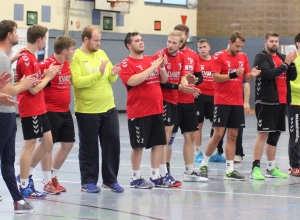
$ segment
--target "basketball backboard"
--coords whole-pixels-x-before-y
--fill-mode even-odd
[[[120,8],[116,7],[111,7],[111,2],[109,2],[106,0],[95,0],[94,4],[95,3],[94,9],[97,10],[105,11],[114,12],[120,13],[121,12]]]

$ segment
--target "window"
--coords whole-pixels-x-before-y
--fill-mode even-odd
[[[187,4],[187,0],[145,0],[145,3],[152,3],[163,4],[178,5],[186,6]]]

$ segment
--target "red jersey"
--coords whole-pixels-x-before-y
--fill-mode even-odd
[[[221,82],[215,83],[215,89],[214,104],[219,105],[217,104],[226,105],[234,105],[243,106],[243,94],[242,87],[244,78],[244,74],[250,72],[250,68],[248,60],[246,54],[241,52],[236,55],[231,55],[227,54],[226,50],[218,52],[214,55],[212,63],[212,70],[211,68],[212,73],[229,74],[236,71],[239,67],[244,67],[244,73],[237,78],[231,79],[225,82]]]
[[[199,58],[200,70],[202,74],[203,78],[203,82],[195,87],[199,88],[201,90],[201,94],[207,95],[210,96],[214,96],[215,87],[215,83],[213,80],[211,69],[213,56],[212,56],[210,60],[203,60],[199,54]]]
[[[20,116],[21,118],[34,116],[41,115],[46,113],[46,109],[43,90],[34,95],[29,92],[29,89],[18,94],[17,99],[19,103],[18,107]],[[36,58],[35,54],[33,54],[28,51],[25,51],[21,53],[25,55],[20,57],[17,63],[16,71],[18,76],[18,80],[19,80],[24,76],[28,76],[34,74],[36,78],[41,79],[41,72],[39,64]]]
[[[49,68],[49,67],[53,62],[55,66],[56,65],[61,65],[63,64],[62,68],[61,73],[56,75],[49,83],[44,89],[44,95],[46,106],[47,111],[54,112],[65,112],[69,110],[69,105],[71,98],[70,94],[71,76],[69,61],[67,60],[63,63],[61,63],[55,59],[54,54],[41,62],[40,63],[40,68],[42,73],[44,73],[44,70]]]
[[[151,73],[145,81],[138,85],[132,87],[127,84],[129,78],[144,71],[149,68],[154,60],[155,60],[153,56],[145,56],[141,59],[135,59],[129,56],[120,63],[121,69],[119,73],[121,79],[128,92],[127,97],[126,111],[128,119],[138,118],[152,115],[161,114],[163,113],[163,100],[162,93],[160,85],[160,77],[159,72],[157,69]]]
[[[281,104],[286,104],[287,102],[287,89],[286,80],[287,74],[286,76],[286,71],[284,72],[275,78],[276,83],[277,87],[279,102]],[[272,56],[274,55],[271,56],[273,61],[275,65],[275,67],[281,66],[283,63],[283,62],[277,54],[276,55]]]
[[[178,51],[176,55],[177,56],[172,56],[168,53],[167,48],[165,48],[155,53],[154,57],[155,59],[162,53],[166,54],[167,58],[168,58],[168,62],[165,67],[168,74],[168,82],[174,84],[179,84],[182,76],[185,76],[185,70],[184,68],[187,62],[186,58],[183,54],[182,52]],[[178,101],[178,90],[170,89],[166,89],[162,88],[163,100],[170,103],[177,105]]]
[[[199,57],[197,53],[187,47],[185,48],[187,49],[181,51],[185,56],[187,59],[187,63],[185,66],[185,72],[193,74],[197,72],[198,72],[202,71],[200,70]],[[187,94],[180,91],[178,91],[178,103],[194,103],[194,98],[192,94]]]

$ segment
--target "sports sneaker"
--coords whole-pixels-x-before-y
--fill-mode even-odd
[[[141,177],[141,178],[136,180],[132,180],[130,183],[130,188],[134,188],[147,189],[152,189],[153,187],[152,183],[147,182],[146,180]]]
[[[183,181],[186,182],[205,182],[209,179],[206,177],[204,176],[206,175],[201,174],[203,173],[193,171],[191,174],[186,174],[188,173],[184,172],[183,177]]]
[[[300,177],[300,168],[289,168],[289,174],[293,176]]]
[[[29,182],[27,187],[23,189],[20,185],[19,188],[19,190],[23,197],[33,199],[44,199],[47,195],[36,190],[34,186],[34,182],[32,178],[32,175],[29,175],[28,179],[28,183]],[[16,179],[20,184],[20,175],[21,174],[17,175]]]
[[[103,183],[102,186],[102,187],[107,188],[114,192],[120,193],[124,192],[124,188],[119,185],[118,183],[114,183],[110,184]]]
[[[164,177],[159,176],[161,177],[157,179],[152,180],[154,179],[150,178],[150,182],[154,185],[152,186],[163,188],[169,188],[173,186],[174,185],[170,182]]]
[[[196,155],[194,161],[197,163],[201,163],[204,157],[202,152],[200,152],[200,153]]]
[[[207,178],[208,180],[208,167],[205,165],[203,165],[199,167],[199,171],[201,175],[203,178]]]
[[[50,195],[59,195],[61,193],[59,189],[56,189],[52,182],[53,181],[50,181],[46,184],[45,184],[43,188],[44,192]]]
[[[21,205],[20,201],[15,201],[14,204],[14,213],[19,214],[25,213],[27,212],[31,212],[33,211],[33,207],[27,202],[24,200],[22,200],[26,203],[22,204]]]
[[[263,180],[265,179],[261,171],[260,167],[256,166],[255,166],[252,171],[250,175],[251,178],[255,180]]]
[[[53,178],[52,179],[53,186],[61,192],[66,192],[66,188],[60,185],[56,176]]]
[[[236,170],[234,170],[228,173],[226,171],[224,175],[224,180],[229,180],[240,181],[244,181],[246,178],[238,173]]]
[[[89,193],[97,193],[101,191],[100,187],[99,187],[94,183],[89,183],[82,185],[81,191],[83,191]]]
[[[226,159],[220,154],[216,153],[216,154],[211,156],[209,160],[209,162],[213,162],[226,163]]]
[[[167,181],[169,181],[172,185],[174,187],[178,187],[182,185],[182,182],[179,181],[174,179],[171,175],[170,173],[167,173],[165,177]]]
[[[24,189],[20,186],[19,185],[19,190],[21,194],[24,198],[35,199],[44,199],[46,196],[46,194],[40,192],[35,190],[35,189],[30,186],[30,184],[27,184],[29,185],[25,188]]]
[[[242,156],[238,155],[235,155],[234,158],[234,163],[241,163],[243,159]]]
[[[288,177],[288,175],[283,173],[276,167],[275,166],[272,170],[268,170],[268,168],[265,174],[265,177],[272,178],[282,178],[284,179]]]

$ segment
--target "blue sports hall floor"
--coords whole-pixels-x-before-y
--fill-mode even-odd
[[[121,160],[118,181],[125,188],[125,192],[119,194],[103,188],[100,193],[94,194],[85,193],[80,190],[80,176],[78,162],[78,136],[75,145],[61,169],[59,175],[60,184],[67,188],[67,192],[60,195],[49,195],[43,200],[28,200],[34,208],[34,212],[27,214],[14,214],[12,200],[2,178],[0,178],[0,194],[4,200],[0,204],[0,220],[23,219],[27,220],[94,219],[130,220],[137,219],[145,220],[150,219],[250,219],[256,220],[273,219],[299,219],[300,195],[300,178],[290,176],[286,179],[268,179],[261,181],[249,179],[252,165],[252,149],[256,133],[256,120],[254,115],[246,116],[246,127],[244,131],[243,142],[245,156],[242,164],[235,164],[235,169],[247,177],[244,182],[224,181],[225,164],[215,163],[210,163],[209,181],[205,183],[197,182],[183,183],[182,187],[165,189],[157,188],[150,190],[134,189],[128,188],[131,176],[130,151],[131,151],[127,127],[126,114],[119,114],[121,137]],[[171,162],[171,171],[174,177],[181,181],[184,170],[182,151],[183,136],[178,134],[173,145],[173,154]],[[276,165],[283,171],[287,173],[289,167],[288,152],[288,132],[284,132],[281,137],[278,146]],[[19,173],[19,157],[23,143],[20,121],[18,117],[18,131],[16,141],[16,173]],[[141,171],[144,178],[149,179],[150,169],[149,150],[145,150],[143,155]],[[38,165],[33,175],[37,190],[42,190],[43,184],[41,183],[42,175],[40,165]],[[209,138],[210,124],[207,120],[204,125],[202,149],[204,149]],[[262,171],[266,170],[266,158],[264,153],[261,163]],[[77,136],[77,128],[76,119],[74,118],[76,130]],[[198,169],[199,164],[193,166]],[[102,183],[100,177],[99,186]]]

